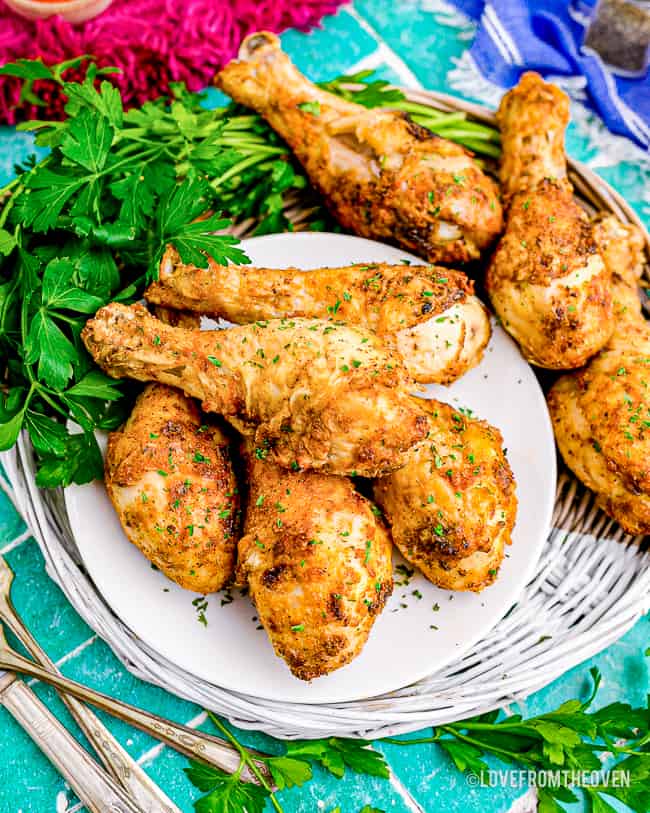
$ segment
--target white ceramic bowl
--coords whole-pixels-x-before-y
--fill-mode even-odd
[[[113,0],[61,0],[57,2],[43,2],[43,0],[4,0],[7,6],[20,15],[28,19],[41,19],[60,14],[66,21],[73,23],[79,23],[90,19],[100,14],[111,4]]]

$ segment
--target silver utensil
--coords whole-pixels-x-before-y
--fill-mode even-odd
[[[143,813],[129,798],[125,790],[108,774],[103,770],[38,698],[28,686],[14,675],[0,670],[0,702],[11,714],[66,780],[90,813]]]
[[[187,756],[215,766],[228,773],[234,773],[239,767],[241,759],[237,750],[224,740],[203,732],[198,732],[184,725],[173,722],[110,697],[47,669],[22,656],[10,648],[0,627],[0,669],[26,674],[38,679],[80,700],[91,704],[161,741]],[[239,777],[247,782],[258,783],[258,778],[245,765]],[[256,761],[258,770],[272,784],[267,766],[262,761]]]
[[[182,813],[179,809],[153,781],[136,761],[125,751],[117,740],[92,711],[75,698],[62,693],[61,698],[109,772],[118,783],[123,786],[144,813]],[[11,601],[10,590],[13,579],[13,572],[0,555],[0,618],[31,654],[37,662],[52,672],[58,671],[53,663],[32,636],[19,617]]]

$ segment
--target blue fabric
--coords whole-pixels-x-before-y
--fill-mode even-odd
[[[578,0],[570,11],[568,0],[450,0],[455,6],[478,24],[478,31],[470,52],[478,68],[487,79],[503,87],[513,87],[525,70],[534,70],[545,76],[584,77],[589,104],[602,118],[612,132],[630,138],[646,149],[650,149],[650,70],[641,78],[625,78],[614,74],[594,51],[581,45],[595,2]]]

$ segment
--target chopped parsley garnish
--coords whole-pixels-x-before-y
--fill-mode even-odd
[[[320,116],[321,110],[320,103],[315,100],[313,101],[306,101],[298,104],[297,107],[300,110],[304,112],[309,113],[317,117]]]

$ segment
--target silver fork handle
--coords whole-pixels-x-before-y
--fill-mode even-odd
[[[143,813],[181,813],[180,809],[176,806],[135,760],[130,756],[91,710],[73,697],[62,694],[61,697],[105,766],[120,784],[127,790]]]
[[[147,774],[141,766],[124,750],[120,744],[94,713],[78,700],[63,693],[61,698],[107,769],[120,784],[125,787],[144,813],[182,813],[179,809]],[[19,620],[8,597],[0,597],[0,618],[18,638],[37,661],[44,667],[52,671],[58,671],[27,629]]]
[[[37,697],[26,684],[15,679],[0,695],[0,702],[7,709],[66,780],[90,813],[141,813],[140,809],[131,802],[123,789],[107,774],[98,765]]]
[[[9,649],[3,647],[0,651],[0,668],[21,672],[43,681],[68,694],[93,705],[147,733],[187,756],[213,765],[229,773],[233,773],[240,767],[240,754],[227,742],[210,734],[195,731],[188,727],[168,720],[112,698],[54,672],[49,671]],[[242,780],[258,784],[258,779],[245,765],[240,775]],[[261,761],[256,763],[261,774],[272,784],[267,766]]]

